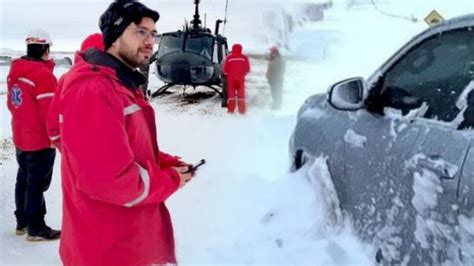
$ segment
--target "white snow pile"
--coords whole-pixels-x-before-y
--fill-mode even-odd
[[[372,251],[371,247],[362,244],[350,235],[354,234],[348,222],[344,220],[335,188],[327,167],[326,158],[320,157],[314,159],[310,159],[307,164],[294,174],[290,174],[273,184],[268,192],[261,196],[260,205],[266,206],[266,210],[256,226],[255,232],[260,232],[254,238],[259,239],[258,248],[248,240],[246,250],[258,249],[254,262],[275,265],[279,264],[288,265],[307,265],[324,264],[351,265],[355,262],[367,265],[371,263],[369,257]],[[259,257],[267,259],[260,261]],[[254,232],[251,228],[249,232]],[[305,254],[300,256],[295,254]]]
[[[454,118],[452,122],[453,126],[457,128],[464,120],[464,116],[466,109],[467,111],[468,103],[468,97],[473,90],[474,92],[474,80],[472,80],[461,93],[456,102],[456,106],[460,111],[456,117]]]
[[[459,220],[459,224],[460,226],[459,231],[461,246],[462,255],[467,263],[470,263],[470,265],[474,265],[474,217],[469,218],[464,215],[459,215],[458,220]]]
[[[320,156],[315,159],[314,162],[308,170],[309,179],[314,190],[315,196],[318,203],[321,204],[319,210],[319,215],[320,219],[318,219],[315,225],[315,232],[319,235],[324,235],[324,233],[333,231],[336,232],[341,229],[344,221],[336,189],[335,188],[327,164],[327,158]]]
[[[429,216],[428,212],[433,209],[438,205],[438,194],[443,192],[440,182],[439,176],[428,170],[423,169],[421,174],[417,172],[414,173],[414,186],[413,184],[415,194],[412,200],[412,203],[419,215],[424,216]],[[420,241],[425,244],[428,245],[428,242],[424,241]]]
[[[317,108],[308,108],[301,114],[301,118],[307,118],[316,120],[321,118],[327,115],[327,113],[322,110],[321,109],[316,107]]]
[[[445,263],[461,264],[461,257],[464,263],[472,261],[472,247],[474,235],[472,233],[473,220],[462,216],[458,217],[460,226],[453,226],[455,217],[452,217],[445,213],[440,213],[437,209],[444,191],[441,182],[441,175],[455,176],[459,168],[441,159],[432,159],[428,158],[423,154],[417,154],[406,164],[415,169],[413,176],[414,180],[413,187],[414,194],[411,202],[416,210],[416,222],[415,239],[420,243],[421,247],[427,251],[434,261],[440,261],[436,256],[437,252],[444,252],[450,256]],[[448,169],[444,172],[438,169]],[[452,206],[454,211],[458,206]]]
[[[386,117],[389,118],[399,119],[402,118],[408,120],[423,117],[424,115],[427,111],[429,107],[426,103],[427,102],[423,102],[421,106],[417,108],[410,110],[407,114],[403,115],[401,110],[390,107],[384,107],[384,112]]]
[[[453,178],[459,170],[458,166],[445,160],[440,157],[436,156],[432,156],[428,157],[427,155],[423,154],[416,154],[409,160],[405,163],[405,167],[411,167],[415,168],[420,165],[425,171],[429,169],[437,174],[438,178],[444,176],[449,178]]]
[[[251,58],[252,70],[247,79],[248,115],[228,115],[221,107],[219,97],[215,96],[194,102],[185,100],[179,91],[153,100],[157,118],[160,148],[192,162],[205,157],[208,163],[200,169],[195,179],[167,202],[173,219],[177,257],[181,265],[373,265],[374,247],[361,243],[343,212],[324,156],[315,158],[297,172],[288,174],[288,142],[298,108],[311,95],[324,92],[333,83],[351,77],[369,75],[415,34],[427,27],[422,20],[416,22],[388,16],[380,10],[421,18],[435,8],[446,18],[473,12],[472,0],[456,1],[439,0],[425,1],[378,1],[378,11],[370,5],[359,5],[348,8],[348,3],[361,1],[332,1],[335,7],[325,12],[324,21],[299,23],[297,11],[284,7],[289,3],[274,4],[281,1],[265,0],[261,6],[275,6],[280,18],[291,14],[296,20],[294,32],[283,32],[278,38],[288,40],[288,47],[282,50],[288,61],[283,92],[283,109],[278,111],[267,110],[272,99],[265,75],[268,60]],[[51,51],[60,58],[72,54],[59,52],[77,50],[86,35],[99,31],[96,21],[111,0],[52,0],[48,1],[26,0],[22,1],[2,0],[0,24],[5,26],[0,41],[0,56],[18,57],[25,51],[24,37],[32,25],[48,30],[55,44]],[[14,187],[17,168],[10,127],[10,115],[5,104],[0,104],[0,265],[59,265],[58,241],[36,244],[28,243],[24,237],[14,235]],[[464,256],[474,265],[474,218],[460,215],[458,228],[446,228],[433,210],[439,203],[441,192],[438,174],[425,169],[416,173],[412,203],[418,211],[417,240],[430,245],[432,237],[441,236],[451,240],[450,230],[458,230]],[[229,1],[228,23],[221,28],[231,45],[237,42],[243,43],[245,52],[266,53],[275,42],[274,36],[284,25],[267,28],[259,8],[251,1]],[[164,1],[142,0],[148,5],[159,10],[162,16],[156,27],[160,33],[180,29],[185,18],[190,19],[194,10],[190,0]],[[389,209],[387,226],[377,232],[377,238],[387,242],[383,251],[385,258],[400,258],[397,250],[401,242],[397,236],[401,229],[391,224],[397,212],[406,207],[395,197],[393,207]],[[52,184],[46,194],[48,213],[45,218],[50,226],[59,229],[61,222],[60,155],[58,153]],[[213,28],[214,20],[224,14],[225,0],[201,1],[201,20],[207,13],[207,26]],[[0,66],[0,101],[6,103],[6,78],[9,66]],[[362,147],[368,139],[348,130],[344,139],[357,147]],[[319,109],[307,109],[303,116],[322,118],[323,112]],[[156,90],[162,83],[153,72],[150,78],[150,88]],[[451,175],[459,171],[445,162],[435,161]],[[419,171],[419,164],[427,158],[420,156],[410,161]],[[59,78],[68,68],[56,67],[55,73]],[[392,131],[392,137],[404,129],[403,123]],[[378,213],[377,205],[373,202],[372,213]],[[357,120],[355,111],[349,118]],[[448,250],[452,246],[439,246]]]
[[[354,131],[353,129],[348,129],[350,130],[347,130],[344,136],[344,141],[349,144],[355,147],[362,148],[364,147],[367,141],[367,137],[359,134]]]

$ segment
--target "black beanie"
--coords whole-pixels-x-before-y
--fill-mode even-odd
[[[101,16],[99,20],[99,26],[102,33],[105,47],[105,51],[118,39],[128,25],[133,22],[139,24],[143,17],[148,17],[157,22],[159,18],[159,13],[134,0],[116,0],[109,5],[109,6]]]

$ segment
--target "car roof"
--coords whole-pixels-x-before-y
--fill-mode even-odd
[[[395,53],[380,67],[367,79],[369,83],[376,82],[381,75],[387,71],[388,67],[392,66],[395,61],[397,61],[411,49],[415,46],[419,45],[423,41],[432,36],[441,33],[458,29],[474,27],[474,14],[465,15],[446,20],[432,27],[430,27],[417,35],[416,35]],[[472,30],[474,34],[474,29],[472,29]]]
[[[443,29],[452,27],[453,28],[465,27],[471,25],[469,26],[474,26],[474,14],[469,14],[461,16],[450,19],[438,24],[427,30],[426,31],[439,29],[439,28]]]

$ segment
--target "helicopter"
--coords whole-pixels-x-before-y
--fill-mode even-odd
[[[168,89],[176,85],[184,86],[184,90],[187,86],[197,87],[198,86],[205,86],[217,92],[223,99],[223,106],[227,94],[226,87],[226,80],[222,74],[221,65],[228,53],[228,48],[227,39],[223,35],[219,34],[219,25],[226,20],[217,19],[214,33],[208,28],[202,26],[199,11],[199,0],[194,0],[195,12],[193,19],[188,27],[187,23],[182,30],[164,33],[159,36],[157,41],[158,45],[158,49],[153,55],[150,61],[151,63],[155,62],[157,75],[165,84],[153,93],[147,90],[147,94],[153,98],[164,93]]]

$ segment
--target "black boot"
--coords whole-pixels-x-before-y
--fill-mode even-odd
[[[19,223],[18,222],[16,227],[15,234],[18,235],[22,235],[26,234],[27,231],[26,226],[27,225],[23,225]]]
[[[60,238],[61,232],[60,230],[55,230],[45,225],[41,230],[37,231],[28,230],[27,239],[29,241],[38,241],[51,240],[55,240]]]

